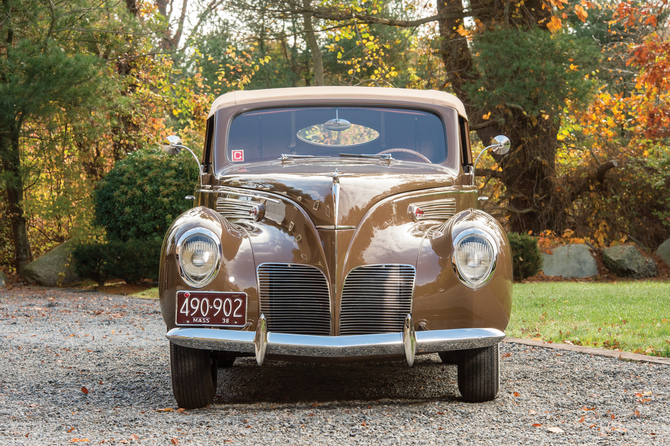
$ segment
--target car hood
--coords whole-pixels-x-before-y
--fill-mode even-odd
[[[453,170],[440,165],[394,161],[389,162],[375,159],[351,162],[299,160],[281,163],[281,161],[233,166],[221,172],[218,176],[220,186],[235,187],[284,195],[302,207],[312,219],[317,226],[350,227],[356,226],[371,207],[384,198],[401,193],[453,185],[456,174]]]

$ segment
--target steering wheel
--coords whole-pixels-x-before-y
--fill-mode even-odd
[[[376,155],[386,154],[393,153],[407,153],[417,157],[423,160],[428,163],[432,163],[431,162],[427,157],[420,153],[416,151],[410,149],[402,148],[392,148],[377,153]]]

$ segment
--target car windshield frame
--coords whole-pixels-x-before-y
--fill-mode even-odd
[[[229,119],[226,127],[225,144],[218,144],[215,153],[216,172],[227,166],[279,160],[284,155],[294,158],[331,158],[341,160],[349,153],[358,158],[379,158],[379,152],[390,152],[394,159],[411,162],[442,164],[452,158],[457,145],[443,114],[431,109],[388,104],[361,105],[357,104],[334,105],[328,104],[273,106],[241,110],[228,115]],[[358,144],[329,145],[311,143],[299,137],[298,132],[315,125],[333,126],[342,125],[348,128],[346,124],[363,126],[378,133],[376,137]],[[258,147],[269,146],[268,141],[274,143],[274,147],[259,155]],[[269,117],[278,118],[276,123],[268,122]],[[415,148],[419,148],[420,157],[413,154]],[[266,135],[273,137],[277,141],[270,141]],[[256,147],[254,155],[249,147]],[[407,127],[415,131],[406,132]],[[282,136],[274,136],[281,131]],[[216,163],[217,158],[223,163]],[[333,122],[339,120],[346,123]]]

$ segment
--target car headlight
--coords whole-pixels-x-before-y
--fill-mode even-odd
[[[482,230],[471,228],[460,232],[454,239],[452,261],[454,269],[462,283],[470,288],[475,289],[479,288],[487,283],[491,278],[495,269],[498,254],[497,245],[489,234]]]
[[[190,285],[197,288],[203,287],[211,281],[218,271],[220,265],[221,253],[221,246],[219,238],[210,230],[203,228],[195,228],[185,232],[179,239],[177,243],[177,255],[179,260],[180,272],[183,279]]]

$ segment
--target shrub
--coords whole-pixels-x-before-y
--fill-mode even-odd
[[[513,275],[515,280],[522,280],[538,273],[542,270],[543,264],[543,257],[538,246],[537,239],[527,234],[509,233],[508,236],[512,253],[513,261]]]
[[[106,245],[103,243],[78,243],[73,248],[72,255],[75,261],[75,269],[76,273],[79,277],[96,281],[99,286],[104,286],[105,281],[109,278],[109,274],[107,266],[108,259]]]
[[[126,242],[116,241],[107,242],[108,268],[110,276],[122,279],[127,283],[132,284],[137,283],[143,279],[155,280],[158,278],[160,258],[160,251],[163,240],[156,238],[152,238],[147,240],[141,240],[133,239]]]
[[[99,184],[95,192],[95,205],[96,223],[104,227],[110,240],[128,241],[132,239],[141,240],[157,237],[162,238],[166,230],[175,218],[190,207],[190,203],[183,198],[193,193],[198,172],[197,167],[190,155],[186,153],[170,157],[158,148],[134,152],[124,159],[117,162],[114,167]]]
[[[73,251],[73,255],[76,261],[76,270],[78,275],[83,278],[94,280],[102,287],[108,278],[119,278],[130,284],[137,283],[143,279],[157,280],[158,276],[160,259],[160,251],[162,242],[161,238],[152,238],[145,240],[132,239],[126,242],[117,240],[93,243],[84,243],[76,245]]]

